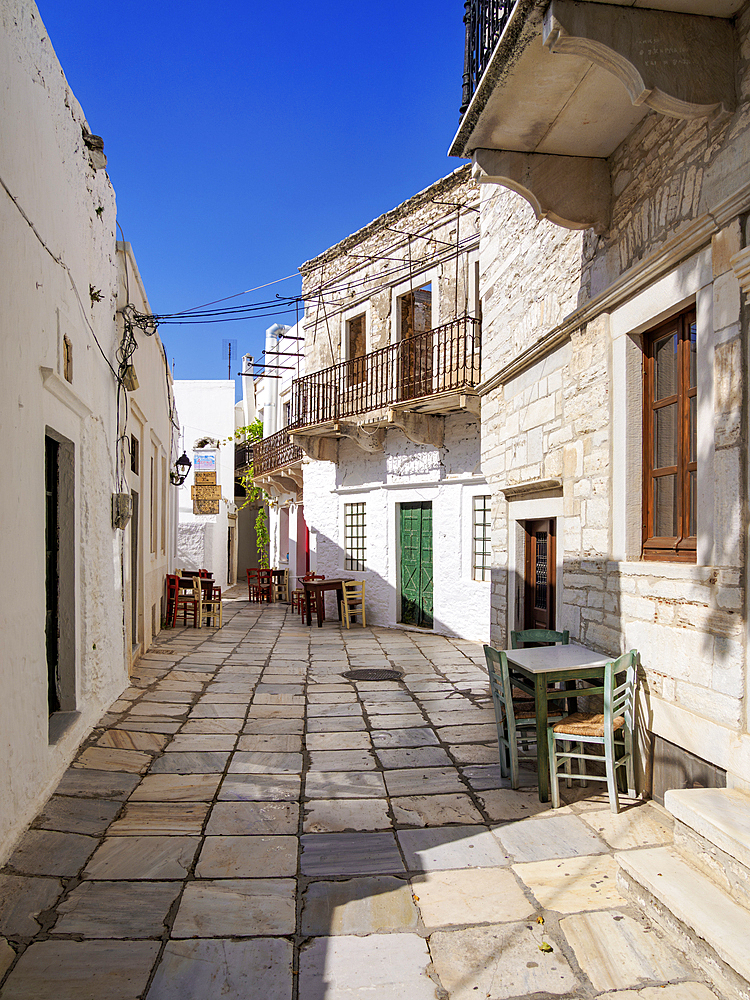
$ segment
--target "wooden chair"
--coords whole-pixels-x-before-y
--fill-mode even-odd
[[[166,612],[165,616],[166,622],[169,627],[174,627],[174,622],[179,585],[179,578],[177,574],[167,574],[166,579]]]
[[[183,625],[187,626],[187,616],[189,611],[193,616],[193,626],[197,628],[198,616],[198,609],[193,590],[193,578],[186,576],[179,576],[177,579],[177,591],[174,606],[172,623],[172,627],[176,627],[177,615],[181,610],[183,615]]]
[[[252,602],[256,600],[257,594],[257,580],[259,569],[246,569],[248,588],[248,600]]]
[[[560,807],[558,776],[561,763],[564,767],[569,786],[572,780],[578,780],[585,784],[590,780],[606,782],[611,811],[615,813],[619,812],[617,772],[619,768],[626,767],[627,791],[634,790],[633,737],[638,654],[634,649],[605,665],[604,681],[602,688],[586,688],[586,695],[599,693],[603,694],[603,714],[575,713],[559,720],[548,728],[548,738],[553,809]],[[593,774],[586,769],[587,760],[605,764],[605,775]],[[584,747],[603,746],[604,755],[584,752]],[[571,760],[579,760],[579,774],[572,774]],[[625,673],[625,680],[618,685],[617,678]],[[563,749],[558,749],[558,743],[563,743]],[[618,757],[617,750],[622,751]]]
[[[511,788],[517,789],[520,783],[519,768],[519,742],[523,752],[522,759],[536,759],[536,749],[531,751],[531,744],[536,745],[536,715],[534,699],[512,685],[506,653],[485,644],[484,649],[495,713],[502,777],[510,776]],[[555,721],[562,716],[558,715],[549,721]]]
[[[519,631],[511,631],[511,648],[516,649],[521,648],[520,644],[527,645],[558,644],[569,644],[569,630],[558,631],[543,629],[528,629]]]
[[[345,623],[348,630],[350,627],[351,617],[360,616],[362,626],[366,627],[365,604],[365,585],[364,581],[350,581],[342,583],[343,599],[341,603],[342,619]]]
[[[289,571],[286,567],[284,570],[273,570],[273,601],[282,601],[289,604]]]
[[[205,577],[195,577],[193,581],[194,593],[198,602],[198,612],[200,623],[199,627],[206,625],[221,628],[223,624],[223,613],[220,588],[215,588],[212,581]],[[218,598],[214,593],[218,590]],[[218,617],[218,626],[215,624]]]
[[[292,610],[297,610],[301,616],[305,610],[305,592],[304,588],[296,588],[292,593]],[[297,578],[303,581],[320,580],[326,579],[324,574],[307,573],[302,578]],[[311,612],[317,612],[317,607],[315,597],[311,596]]]
[[[265,600],[270,604],[273,599],[273,578],[271,569],[264,569],[262,568],[257,570],[257,582],[255,586],[256,595],[255,600],[261,602]]]

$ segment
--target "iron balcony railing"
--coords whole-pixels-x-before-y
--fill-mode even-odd
[[[303,455],[302,449],[292,443],[288,427],[254,443],[253,470],[254,478],[271,473],[289,466],[302,459]]]
[[[439,327],[360,357],[296,379],[292,385],[292,427],[312,426],[430,397],[441,393],[471,388],[479,383],[481,362],[481,325],[479,320],[469,317],[461,317]]]
[[[235,445],[235,473],[240,472],[248,468],[253,463],[253,444],[249,442],[243,442]]]
[[[517,1],[515,0],[466,0],[464,20],[466,30],[462,102],[460,113],[463,116],[477,88],[497,43]]]

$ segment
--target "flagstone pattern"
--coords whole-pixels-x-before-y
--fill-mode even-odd
[[[5,1000],[152,1000],[262,997],[266,1000],[397,1000],[500,1000],[532,994],[653,997],[709,1000],[716,995],[686,957],[676,954],[617,890],[615,851],[672,842],[667,819],[655,806],[634,804],[614,818],[599,791],[575,789],[567,806],[555,812],[537,800],[534,771],[523,771],[523,788],[514,793],[500,774],[494,720],[481,645],[423,632],[339,627],[307,628],[285,605],[260,606],[226,600],[223,629],[169,629],[138,663],[129,687],[105,714],[0,874],[0,999]],[[394,668],[403,673],[399,681],[352,681],[342,674],[360,667]]]

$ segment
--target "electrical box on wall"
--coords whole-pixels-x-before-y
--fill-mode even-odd
[[[116,493],[112,495],[112,523],[114,528],[124,528],[127,524],[132,516],[133,504],[132,496],[128,493]]]

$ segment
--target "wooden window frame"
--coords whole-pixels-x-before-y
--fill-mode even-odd
[[[691,328],[696,329],[696,309],[694,305],[643,335],[644,368],[643,373],[643,480],[642,559],[652,561],[697,562],[697,536],[689,534],[690,473],[695,473],[697,478],[697,461],[690,461],[690,399],[697,397],[697,385],[690,386]],[[670,333],[678,337],[677,392],[660,400],[654,398],[655,363],[654,345]],[[665,406],[677,404],[677,424],[676,465],[654,468],[654,413]],[[654,481],[663,476],[675,476],[677,497],[677,534],[673,536],[658,536],[654,534]]]
[[[473,496],[472,503],[472,577],[475,581],[491,581],[491,495]]]
[[[349,571],[364,571],[366,567],[366,503],[362,502],[344,503],[344,570]]]

